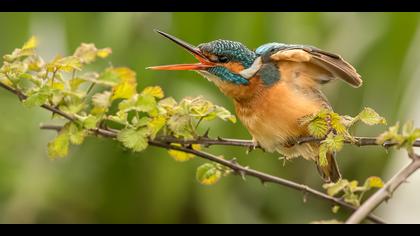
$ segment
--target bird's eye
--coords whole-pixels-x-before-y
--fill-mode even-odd
[[[229,58],[225,56],[220,56],[218,59],[219,62],[223,63],[227,63],[229,60]]]

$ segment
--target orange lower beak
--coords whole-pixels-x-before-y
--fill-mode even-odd
[[[169,65],[157,66],[147,67],[147,69],[158,70],[204,70],[215,66],[217,64],[213,62],[212,62],[196,47],[184,41],[173,36],[158,30],[154,30],[158,33],[174,42],[189,52],[196,58],[199,60],[199,63],[189,64],[179,64]]]

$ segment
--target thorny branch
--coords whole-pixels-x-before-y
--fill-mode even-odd
[[[303,192],[306,196],[308,194],[314,197],[325,200],[340,206],[347,208],[356,212],[352,217],[356,216],[360,214],[359,222],[366,218],[376,223],[385,223],[381,218],[369,213],[374,209],[366,208],[364,203],[362,211],[351,205],[338,198],[333,197],[313,189],[305,185],[300,184],[239,165],[235,160],[226,160],[205,152],[196,150],[183,146],[177,146],[171,145],[174,143],[186,145],[193,144],[201,144],[204,146],[220,145],[245,147],[252,148],[261,148],[252,141],[246,140],[230,139],[222,138],[212,139],[206,136],[192,140],[186,140],[176,139],[172,137],[160,137],[154,140],[149,141],[149,145],[158,147],[186,152],[225,166],[231,169],[236,173],[242,176],[248,175],[260,179],[262,183],[268,182],[277,184]],[[377,192],[380,200],[378,204],[387,198],[390,188],[388,184],[395,190],[406,178],[401,179],[401,174],[396,176],[396,179],[400,181],[397,185],[393,182],[387,184],[385,188]],[[118,134],[118,130],[105,129],[101,128],[90,129],[92,134],[109,138],[116,138]],[[40,107],[59,115],[68,120],[74,122],[76,118],[50,105],[45,104]],[[376,138],[358,137],[355,142],[345,141],[358,146],[377,145]],[[0,86],[17,96],[21,100],[26,99],[26,96],[18,90],[11,87],[0,82]],[[322,140],[311,137],[303,137],[294,144],[298,145],[309,142],[320,142]],[[59,131],[63,126],[44,125],[40,128]],[[395,143],[385,143],[386,148],[397,144]],[[420,146],[420,140],[417,140],[413,146]],[[412,161],[416,163],[416,170],[420,165],[420,161]],[[382,199],[381,192],[385,192],[386,196]]]
[[[239,165],[235,160],[225,160],[206,152],[195,150],[191,148],[180,146],[175,146],[170,143],[186,144],[188,145],[194,143],[186,143],[181,139],[169,138],[164,141],[160,139],[154,140],[150,140],[149,145],[158,147],[186,152],[225,166],[231,169],[236,173],[242,176],[252,176],[258,178],[263,183],[274,183],[296,190],[303,192],[306,196],[308,194],[317,198],[322,199],[349,209],[355,211],[358,209],[338,198],[333,197],[313,189],[305,185],[300,184],[281,178],[271,175]],[[94,134],[110,138],[116,138],[118,134],[118,131],[102,129],[97,128],[90,131]],[[64,126],[57,125],[41,125],[40,129],[60,131]],[[377,216],[371,214],[366,217],[374,223],[384,224],[385,222]],[[253,141],[240,140],[237,144],[233,139],[223,139],[229,145],[249,143]],[[218,139],[217,144],[219,145],[223,145],[222,140]],[[209,141],[212,140],[217,141],[214,139],[205,138]],[[206,142],[205,144],[212,143],[210,142]]]

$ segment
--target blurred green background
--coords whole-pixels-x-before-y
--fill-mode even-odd
[[[415,125],[420,126],[419,96],[420,76],[420,15],[415,13],[0,13],[0,56],[20,46],[33,34],[40,40],[39,52],[45,59],[52,59],[56,54],[69,55],[82,42],[93,42],[99,47],[111,47],[114,51],[109,61],[101,65],[129,66],[138,72],[139,89],[152,84],[162,86],[167,95],[179,99],[185,96],[202,95],[215,103],[226,107],[233,112],[232,102],[222,95],[214,85],[193,72],[160,72],[144,70],[146,66],[195,61],[191,56],[154,32],[155,28],[173,34],[193,44],[197,44],[220,38],[239,41],[253,49],[264,43],[275,41],[287,43],[310,44],[341,55],[355,66],[364,79],[364,86],[356,90],[339,81],[327,85],[324,90],[336,111],[342,114],[356,115],[364,106],[373,107],[393,124],[398,120],[415,119]],[[302,193],[282,187],[269,184],[265,186],[249,176],[244,182],[240,177],[232,175],[209,187],[198,184],[195,179],[195,168],[205,161],[197,158],[185,163],[177,163],[163,150],[151,147],[143,153],[133,154],[124,150],[117,142],[98,138],[90,138],[81,146],[72,148],[69,157],[54,161],[47,158],[46,145],[55,133],[38,130],[39,123],[48,123],[51,115],[42,109],[25,109],[12,94],[0,90],[0,223],[304,223],[324,219],[343,219],[348,213],[343,209],[337,216],[330,211],[330,204],[309,197],[305,204]],[[313,163],[298,159],[289,162],[284,166],[278,155],[255,151],[247,155],[243,149],[232,147],[212,147],[209,151],[229,157],[237,157],[241,164],[321,189],[321,181]],[[369,176],[375,175],[387,177],[402,165],[393,161],[396,157],[406,162],[404,155],[394,157],[378,147],[358,147],[346,146],[337,159],[345,178],[363,181]],[[201,128],[211,128],[210,136],[250,139],[250,136],[242,125],[214,121]],[[360,136],[376,135],[386,127],[358,126],[355,131]],[[381,209],[386,218],[397,222],[402,219]]]

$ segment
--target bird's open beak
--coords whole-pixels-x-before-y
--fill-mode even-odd
[[[169,65],[157,66],[147,67],[147,69],[158,70],[204,70],[208,68],[213,67],[217,64],[213,62],[212,62],[196,47],[184,41],[173,36],[158,30],[154,30],[158,33],[179,45],[189,52],[197,59],[198,59],[199,63],[189,64],[179,64]]]

